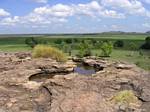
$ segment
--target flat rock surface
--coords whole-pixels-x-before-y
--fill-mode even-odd
[[[5,54],[1,53],[0,56],[0,112],[61,112],[150,112],[150,73],[142,70],[135,66],[130,67],[130,69],[124,64],[125,69],[119,68],[114,65],[109,63],[109,66],[104,69],[104,70],[90,76],[86,76],[70,73],[75,65],[73,62],[69,61],[65,63],[59,63],[53,60],[49,59],[35,59],[25,58],[30,55],[18,54]],[[120,106],[111,100],[115,94],[123,90],[132,90],[136,96],[139,100],[138,106],[131,106],[133,107]],[[34,76],[41,74],[39,81],[33,80]],[[59,74],[63,72],[62,76]],[[42,77],[45,77],[43,81]],[[21,59],[17,57],[21,57]]]

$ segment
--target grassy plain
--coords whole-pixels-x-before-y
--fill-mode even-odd
[[[107,33],[104,33],[100,34],[80,34],[74,35],[76,34],[66,35],[0,35],[0,51],[9,52],[27,51],[31,51],[32,49],[28,46],[25,43],[25,39],[29,37],[34,37],[40,40],[44,40],[50,45],[55,46],[55,41],[61,39],[62,41],[69,38],[75,38],[81,41],[82,40],[89,39],[93,39],[97,41],[103,41],[108,40],[114,42],[118,40],[123,40],[124,42],[124,47],[121,49],[114,49],[111,55],[110,59],[117,60],[122,60],[137,64],[138,66],[143,68],[147,70],[150,70],[150,51],[141,51],[143,52],[143,56],[141,56],[138,49],[137,50],[133,50],[129,48],[129,44],[132,43],[134,43],[137,47],[137,48],[143,44],[145,39],[148,35],[149,34],[130,34],[132,33],[124,34]],[[93,49],[92,51],[94,55],[95,54],[99,55],[100,51],[99,49]],[[74,55],[78,53],[78,50],[73,49],[72,51]]]

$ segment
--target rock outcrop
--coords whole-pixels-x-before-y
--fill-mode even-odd
[[[53,60],[49,59],[26,59],[19,58],[14,54],[8,55],[0,54],[0,112],[62,112],[150,112],[150,73],[146,72],[135,66],[128,68],[125,63],[123,68],[119,68],[114,65],[118,65],[117,64],[106,62],[106,66],[109,63],[109,66],[104,67],[104,70],[90,76],[85,76],[73,73],[73,69],[76,65],[71,61],[64,63],[59,63]],[[134,93],[138,100],[138,103],[136,102],[131,106],[120,102],[116,103],[112,99],[117,93],[124,90],[130,90]],[[95,62],[102,62],[100,59]],[[37,78],[38,80],[34,80]]]

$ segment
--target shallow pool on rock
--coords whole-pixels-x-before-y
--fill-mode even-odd
[[[89,75],[96,74],[96,69],[93,67],[87,65],[81,64],[83,63],[78,63],[76,68],[74,68],[74,73],[77,73],[81,75]]]

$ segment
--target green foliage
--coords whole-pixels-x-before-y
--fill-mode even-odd
[[[56,44],[61,44],[63,41],[60,39],[58,39],[53,42]]]
[[[124,43],[123,40],[117,40],[116,42],[115,40],[114,47],[120,47],[120,48],[124,47]]]
[[[110,57],[110,55],[112,52],[113,48],[113,44],[110,42],[103,42],[101,46],[101,52],[102,50],[101,55],[106,57]]]
[[[78,56],[81,57],[91,56],[92,54],[92,47],[93,47],[90,40],[84,40],[86,41],[82,41],[79,45],[80,49]]]
[[[65,53],[69,53],[69,56],[71,56],[71,45],[69,45],[64,42],[62,42],[61,46],[63,50]]]
[[[145,42],[141,47],[143,49],[150,49],[150,36],[148,37],[146,37]]]
[[[65,42],[68,44],[71,44],[73,40],[72,38],[68,38],[66,40],[65,38]]]
[[[35,58],[51,58],[57,60],[55,61],[63,62],[67,60],[67,57],[63,52],[56,48],[47,46],[45,45],[38,45],[33,49],[32,56]]]
[[[32,48],[34,48],[38,43],[38,42],[35,38],[31,37],[30,38],[26,38],[25,40],[25,44],[26,44]]]
[[[112,100],[116,103],[122,103],[129,104],[129,105],[133,103],[137,103],[138,101],[137,97],[134,95],[133,91],[129,90],[123,90],[125,91],[121,91],[114,96]]]
[[[135,50],[139,49],[138,48],[136,44],[132,42],[129,43],[129,48],[134,51]]]

